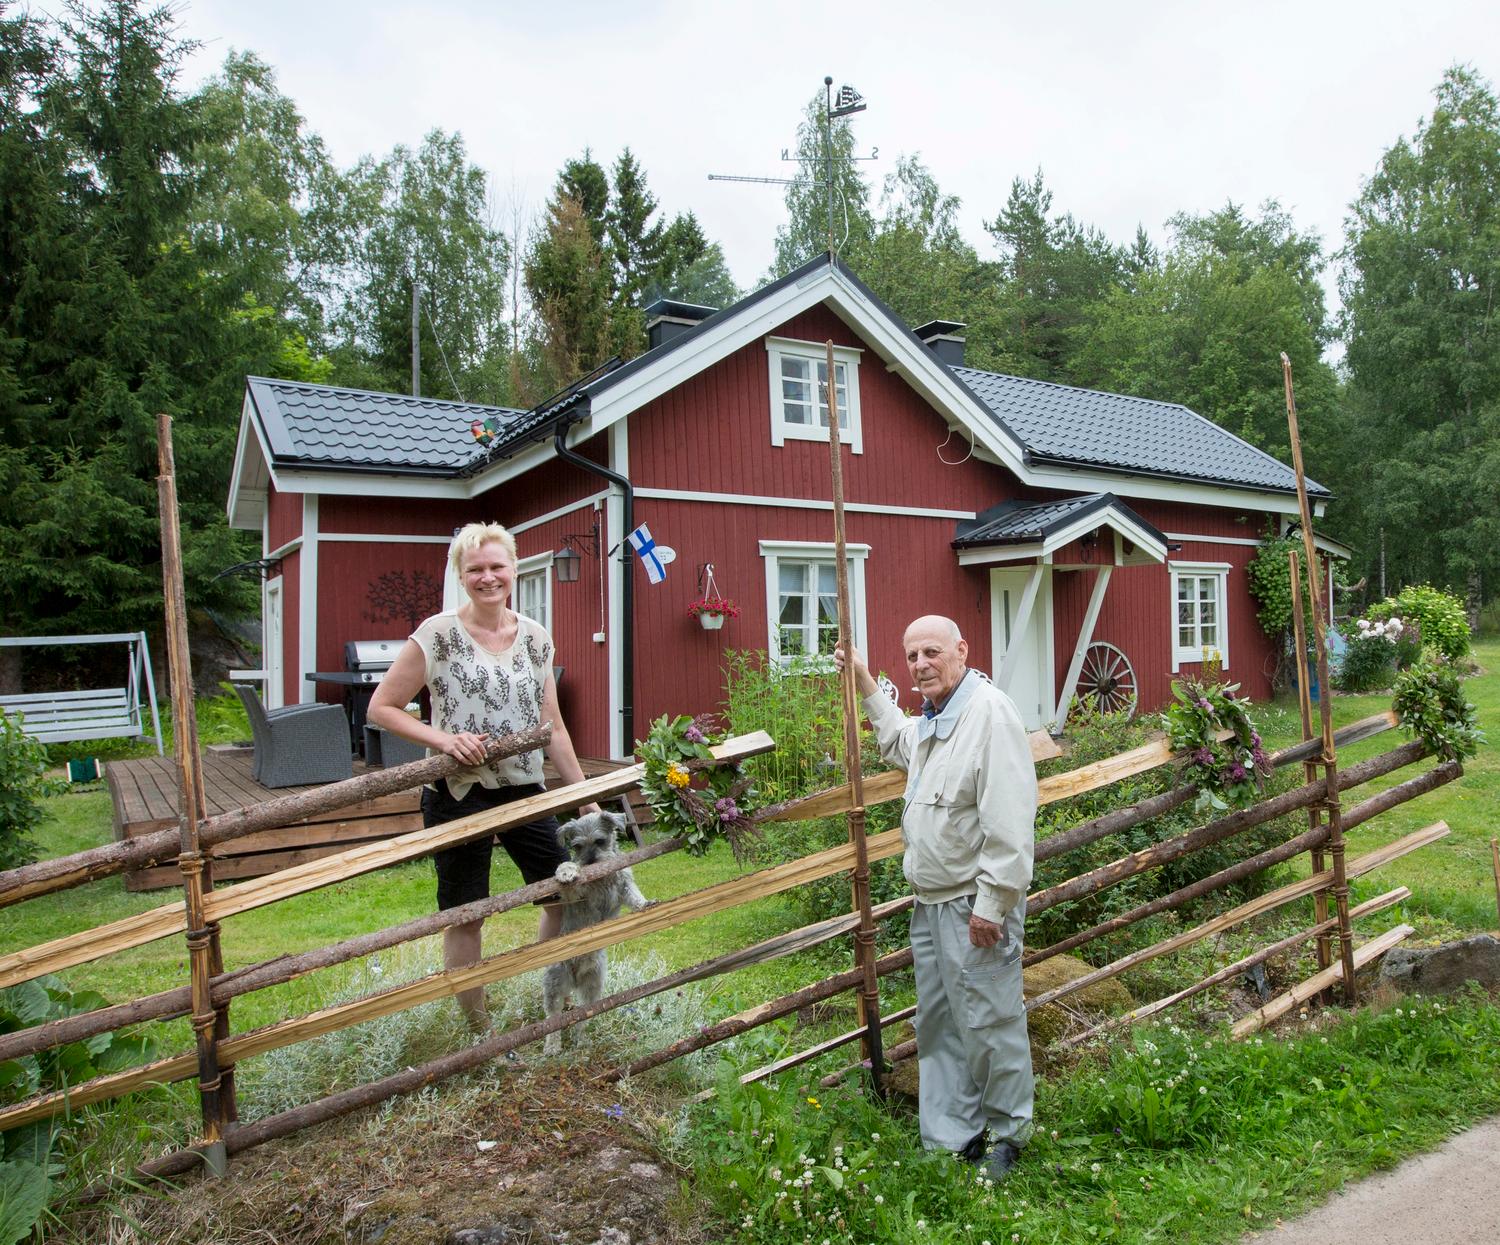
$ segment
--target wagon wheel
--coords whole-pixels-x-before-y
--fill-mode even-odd
[[[1094,642],[1086,649],[1076,689],[1077,699],[1100,713],[1109,714],[1123,713],[1128,717],[1134,714],[1138,701],[1138,690],[1135,672],[1129,659],[1118,647],[1106,642]]]

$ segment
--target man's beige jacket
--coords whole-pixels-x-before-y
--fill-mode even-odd
[[[905,846],[904,875],[918,901],[934,905],[966,895],[974,896],[973,915],[998,923],[1024,898],[1032,878],[1037,781],[1026,729],[1011,699],[973,671],[968,671],[935,718],[907,717],[881,692],[867,697],[863,704],[886,762],[905,769],[908,776],[902,825]]]

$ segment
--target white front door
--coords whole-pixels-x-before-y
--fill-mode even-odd
[[[283,637],[282,578],[278,576],[266,582],[264,596],[262,669],[264,673],[263,699],[267,709],[283,707]]]
[[[1025,567],[1018,569],[992,569],[990,573],[992,604],[992,680],[1013,699],[1028,729],[1037,729],[1049,723],[1053,710],[1053,674],[1051,666],[1051,569],[1043,566],[1027,616],[1021,617],[1028,585],[1037,568]]]

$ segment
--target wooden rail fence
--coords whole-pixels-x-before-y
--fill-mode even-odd
[[[0,956],[0,986],[12,985],[166,937],[187,934],[191,977],[183,987],[0,1036],[0,1058],[14,1058],[144,1021],[190,1016],[194,1049],[0,1108],[1,1131],[157,1084],[197,1077],[203,1120],[200,1142],[140,1166],[136,1178],[166,1177],[203,1165],[218,1172],[231,1154],[464,1071],[577,1022],[667,989],[854,933],[856,966],[723,1020],[602,1074],[609,1079],[633,1075],[843,992],[862,1000],[859,1027],[744,1075],[745,1081],[773,1075],[859,1040],[879,1052],[879,1032],[911,1013],[881,1014],[871,983],[911,965],[910,949],[872,958],[874,925],[910,905],[910,897],[874,907],[856,888],[850,914],[784,933],[535,1023],[520,1026],[414,1068],[248,1124],[237,1121],[234,1069],[243,1060],[837,875],[850,875],[903,850],[899,831],[857,836],[832,848],[740,876],[547,942],[527,945],[253,1030],[231,1032],[229,1004],[248,993],[561,892],[554,879],[307,951],[226,972],[219,946],[222,922],[237,915],[638,786],[644,767],[631,766],[445,825],[354,848],[225,890],[213,890],[209,847],[320,810],[441,779],[454,767],[446,757],[421,761],[218,818],[204,818],[180,588],[169,421],[161,421],[163,546],[182,815],[179,829],[0,874],[0,906],[21,902],[151,864],[178,863],[186,898],[142,914]],[[1353,1001],[1356,970],[1412,932],[1401,924],[1356,949],[1352,920],[1387,909],[1407,895],[1402,887],[1350,908],[1348,882],[1445,836],[1441,821],[1347,862],[1345,833],[1461,775],[1457,762],[1442,762],[1345,810],[1342,793],[1421,762],[1425,749],[1411,742],[1340,770],[1336,750],[1396,727],[1393,714],[1378,714],[1335,732],[1325,696],[1319,738],[1304,705],[1304,741],[1271,757],[1273,766],[1304,764],[1305,784],[1043,889],[1028,898],[1028,915],[1092,895],[1296,810],[1309,810],[1306,832],[1025,957],[1031,963],[1089,944],[1152,915],[1175,909],[1305,852],[1312,857],[1312,874],[1026,1001],[1034,1009],[1289,904],[1314,897],[1313,923],[1189,987],[1066,1040],[1073,1043],[1158,1012],[1278,952],[1312,939],[1321,947],[1319,973],[1238,1023],[1235,1034],[1247,1033],[1338,981]],[[1070,827],[1036,844],[1038,862],[1141,825],[1195,798],[1195,787],[1182,786]],[[1168,747],[1158,742],[1040,781],[1040,802],[1050,804],[1173,763]],[[855,814],[901,794],[905,776],[887,772],[766,811],[767,822]],[[584,883],[682,848],[682,841],[669,838],[582,871]],[[719,761],[741,761],[775,747],[769,735],[758,733],[729,740],[714,751]],[[493,742],[492,756],[537,748],[546,734],[528,733]],[[913,1042],[885,1050],[889,1061],[911,1057]],[[1322,686],[1327,687],[1325,644],[1317,628]],[[1033,742],[1034,757],[1056,754],[1052,744]]]

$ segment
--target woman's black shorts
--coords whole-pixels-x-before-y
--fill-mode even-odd
[[[515,826],[496,836],[487,835],[434,854],[438,880],[437,899],[440,910],[459,906],[490,895],[489,879],[492,848],[496,837],[518,868],[526,884],[553,878],[557,866],[569,858],[557,839],[559,821],[551,815]],[[544,788],[538,784],[491,788],[475,783],[461,800],[454,800],[444,780],[423,790],[421,804],[424,826],[430,828],[543,792]]]

